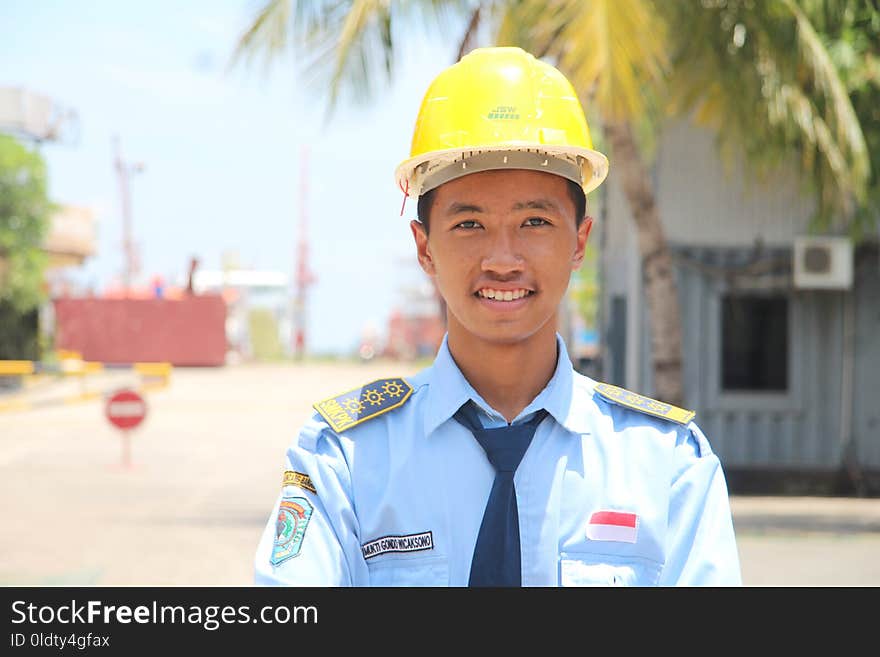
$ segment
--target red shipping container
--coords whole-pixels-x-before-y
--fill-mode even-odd
[[[224,366],[227,347],[225,330],[226,305],[221,295],[199,295],[175,299],[104,299],[98,298],[54,299],[56,338],[56,348],[80,352],[84,360],[105,363],[168,362],[175,366]]]

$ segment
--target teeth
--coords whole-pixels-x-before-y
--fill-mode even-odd
[[[487,288],[479,291],[478,294],[484,298],[492,299],[502,301],[512,301],[526,296],[530,293],[528,290],[522,289],[514,291],[509,290],[505,291],[496,290]]]

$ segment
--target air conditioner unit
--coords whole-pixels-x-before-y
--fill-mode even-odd
[[[853,277],[853,246],[851,240],[845,237],[815,236],[801,236],[794,239],[794,284],[797,289],[848,289],[852,287]]]

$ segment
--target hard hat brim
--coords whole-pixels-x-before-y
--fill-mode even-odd
[[[552,173],[574,181],[581,186],[586,194],[597,188],[607,177],[609,166],[608,159],[600,152],[582,147],[526,143],[518,144],[507,143],[493,146],[462,147],[429,152],[406,160],[396,168],[395,177],[401,190],[409,197],[416,197],[443,183],[478,171],[512,169],[528,169]],[[468,168],[467,163],[486,153],[529,153],[548,157],[496,159],[493,163],[483,158],[479,166]],[[449,168],[459,164],[453,174]],[[579,176],[571,171],[580,171]]]

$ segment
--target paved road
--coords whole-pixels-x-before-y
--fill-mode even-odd
[[[260,532],[277,493],[284,449],[298,426],[310,415],[310,403],[379,377],[411,374],[416,366],[391,363],[250,366],[215,369],[177,369],[168,388],[148,394],[149,418],[133,437],[133,469],[121,468],[121,440],[104,418],[100,401],[44,407],[39,410],[0,412],[0,486],[5,521],[0,536],[0,584],[205,585],[248,585],[251,580],[251,559]],[[732,501],[745,582],[750,585],[880,585],[880,500],[816,498],[768,498],[734,497]],[[27,394],[45,399],[59,398],[81,383],[42,384]],[[89,383],[105,390],[130,381],[130,375],[119,373]]]

